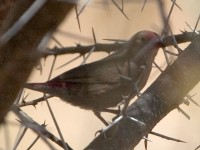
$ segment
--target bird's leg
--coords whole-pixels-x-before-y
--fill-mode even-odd
[[[93,111],[95,115],[96,116],[106,125],[104,126],[108,126],[109,125],[107,121],[101,116],[100,111],[93,110],[95,111]]]
[[[144,142],[145,150],[147,150],[148,138],[148,133],[145,137]]]
[[[127,96],[123,96],[124,100],[125,98],[124,107],[122,109],[121,114],[124,116],[127,114],[125,113],[130,101],[133,96],[132,97],[133,93],[136,93],[137,97],[141,96],[140,95],[139,90],[136,83],[132,82],[131,85],[132,83],[131,89],[128,95]]]
[[[131,99],[131,94],[133,91],[133,87],[131,87],[131,89],[128,95],[126,96],[122,96],[124,99],[124,105],[121,111],[121,115],[124,116],[127,114],[125,113]]]
[[[132,80],[130,73],[131,75],[130,64],[130,60],[128,60],[128,75],[123,75],[123,73],[120,69],[118,64],[116,64],[116,67],[120,77],[122,84],[127,84],[125,83],[131,84],[131,86],[129,94],[126,96],[121,96],[123,97],[125,102],[124,101],[124,106],[121,111],[121,113],[124,117],[126,115],[125,113],[130,101],[133,96],[132,96],[135,92],[138,98],[140,95],[138,87],[136,82]]]
[[[130,96],[128,96],[124,97],[125,100],[124,105],[121,111],[121,115],[124,116],[126,116],[126,110],[129,104],[130,100]]]
[[[133,91],[131,92],[136,92],[137,97],[139,98],[141,94],[140,93],[138,87],[136,83],[133,83]]]

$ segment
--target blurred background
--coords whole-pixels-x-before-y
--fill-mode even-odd
[[[78,7],[79,12],[88,1],[87,6],[79,16],[81,31],[80,30],[77,22],[75,10],[74,9],[62,24],[54,35],[55,38],[61,43],[63,47],[76,46],[76,44],[89,45],[94,44],[92,33],[92,28],[94,29],[95,35],[98,43],[112,43],[102,39],[121,39],[128,40],[132,35],[141,30],[151,30],[161,34],[163,27],[162,18],[160,14],[160,11],[157,0],[148,0],[143,10],[142,9],[144,1],[138,0],[124,0],[124,12],[129,19],[127,19],[111,1],[105,0],[80,0]],[[192,103],[188,106],[182,104],[180,107],[191,116],[190,120],[189,120],[175,109],[171,112],[162,120],[156,126],[153,131],[175,138],[180,139],[188,143],[178,143],[173,141],[169,141],[149,134],[149,140],[153,141],[148,143],[148,150],[173,150],[177,149],[188,150],[194,150],[200,143],[200,121],[199,117],[200,113],[200,108]],[[74,150],[81,150],[89,144],[94,139],[96,131],[106,128],[97,117],[95,117],[92,111],[80,109],[62,101],[58,98],[51,98],[49,101],[62,132],[65,140]],[[185,22],[194,28],[200,13],[200,1],[196,0],[177,0],[176,2],[181,8],[181,9],[175,6],[170,17],[169,23],[174,34],[180,34],[182,30],[192,31]],[[17,118],[11,111],[7,117],[7,126],[0,126],[0,150],[7,150],[12,149],[21,127],[16,120]],[[45,122],[48,130],[58,137],[59,137],[54,124],[51,118],[45,102],[42,102],[34,107],[32,106],[27,106],[22,108],[27,114],[40,124]],[[82,57],[63,67],[58,69],[56,69],[79,55],[77,54],[66,55],[58,56],[53,72],[52,78],[70,69],[80,65],[84,61]],[[42,70],[42,75],[39,70],[35,68],[27,82],[42,82],[47,81],[49,72],[53,61],[53,56],[49,56],[46,60],[41,58]],[[37,135],[30,130],[28,130],[17,149],[22,150],[27,149],[27,148],[37,136]],[[163,70],[166,66],[166,62],[162,50],[160,50],[155,61]],[[92,53],[86,63],[98,60],[108,55],[107,53],[102,52]],[[142,91],[143,91],[157,78],[160,73],[158,69],[154,68],[153,69],[148,83]],[[42,93],[25,90],[25,95],[29,94],[26,100],[27,101],[43,96]],[[32,150],[43,149],[49,149],[41,139],[33,146]],[[198,85],[189,93],[192,95],[196,94],[193,98],[200,104],[199,100],[200,96],[199,90],[200,86]],[[168,14],[172,5],[172,1],[168,0],[163,0],[164,3],[165,13]],[[141,141],[134,150],[140,150],[144,149],[144,140]],[[60,47],[57,43],[52,40],[49,44],[48,48]],[[102,113],[106,120],[111,121],[113,115],[106,113]],[[180,44],[180,47],[184,49],[190,43]],[[173,47],[168,47],[167,50],[176,52]],[[173,61],[177,57],[169,56],[170,60]],[[121,7],[121,0],[116,1],[116,3]],[[61,148],[54,144],[57,150]],[[200,25],[196,28],[199,29]]]

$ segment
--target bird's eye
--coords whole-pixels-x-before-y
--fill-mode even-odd
[[[142,35],[141,39],[144,43],[146,40],[147,39],[143,36]]]

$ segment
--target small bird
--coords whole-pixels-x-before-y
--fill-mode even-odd
[[[65,72],[49,81],[42,83],[29,83],[25,85],[26,88],[46,93],[51,95],[56,96],[69,103],[75,106],[85,109],[93,110],[96,115],[106,124],[107,124],[100,115],[100,112],[105,111],[109,112],[109,108],[113,107],[125,100],[127,105],[132,98],[138,94],[140,90],[144,87],[147,81],[151,71],[153,62],[158,50],[161,46],[160,36],[154,32],[150,31],[140,31],[134,35],[126,42],[124,46],[117,51],[111,54],[107,57],[98,61],[83,65],[77,67]]]

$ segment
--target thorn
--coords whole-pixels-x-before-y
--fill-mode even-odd
[[[168,66],[169,64],[169,59],[165,51],[165,48],[161,48],[163,49],[163,54],[164,52],[165,59],[167,63]]]
[[[196,32],[196,29],[198,25],[200,18],[200,13],[197,20],[197,21],[195,25],[194,32],[195,30]],[[194,36],[194,34],[195,32],[194,33],[193,31],[192,40]],[[197,32],[197,34],[199,34],[198,31]]]
[[[113,123],[115,123],[121,120],[122,118],[123,120],[123,116],[119,116],[119,117],[115,119]]]
[[[96,48],[96,44],[97,44],[95,33],[93,28],[92,27],[92,32],[94,41],[94,45],[90,51],[89,52],[87,56],[86,56],[81,64],[82,65],[83,65],[87,62],[86,61],[92,53],[92,51],[93,53]]]
[[[41,125],[45,127],[49,124],[46,124],[46,119],[43,124]]]
[[[23,99],[22,102],[25,106],[26,102],[25,99],[24,101]]]
[[[185,31],[179,29],[179,30],[181,33],[185,33]]]
[[[77,59],[81,57],[81,55],[80,55],[76,57],[64,64],[56,68],[55,70],[57,70],[69,64]]]
[[[193,28],[185,21],[185,22],[189,28],[197,34],[199,34],[198,31],[197,31]]]
[[[82,7],[77,15],[78,18],[80,14],[81,14],[88,4],[90,0],[86,0],[86,2]]]
[[[29,93],[24,97],[23,96],[22,101],[25,102],[25,99],[31,94]]]
[[[80,48],[82,45],[79,43],[75,42],[77,48]]]
[[[166,19],[164,16],[164,24],[165,22],[164,26],[164,30],[162,34],[163,36],[163,33],[168,33],[168,32],[170,28],[169,24],[169,20],[171,16],[175,3],[176,0],[174,0],[169,12],[169,13]]]
[[[175,6],[178,8],[182,11],[183,11],[181,7],[176,3],[175,2]],[[174,0],[170,0],[173,2],[174,2]]]
[[[128,81],[132,81],[133,80],[129,77],[121,74],[119,74],[120,78],[121,78]]]
[[[145,137],[141,137],[144,139],[150,142],[152,142],[152,141]]]
[[[195,94],[191,96],[189,94],[185,96],[192,102],[199,107],[200,107],[200,106],[197,102],[192,99],[192,97],[196,95],[197,94]]]
[[[163,135],[162,134],[151,131],[150,134],[160,137],[165,139],[174,141],[179,142],[185,143],[187,142],[177,139],[167,136]]]
[[[94,111],[92,112],[96,115],[95,116],[99,118],[105,126],[109,126],[108,122],[102,117],[99,111]]]
[[[188,106],[189,106],[190,103],[189,100],[184,100],[183,103]]]
[[[36,104],[31,105],[36,109]]]
[[[113,3],[119,10],[125,17],[128,21],[129,19],[125,13],[124,13],[123,9],[120,8],[115,1],[116,0],[112,0]]]
[[[122,10],[124,10],[124,0],[121,0],[122,4]]]
[[[179,55],[182,51],[179,47],[175,37],[170,27],[169,30],[171,34],[174,44],[173,45],[178,51]]]
[[[84,57],[83,62],[82,61],[81,65],[84,65],[89,57],[92,53],[93,51],[94,53],[95,47],[94,45],[90,51],[89,51],[88,55]]]
[[[105,112],[110,113],[117,115],[119,115],[120,109],[119,107],[118,110],[114,109],[104,108],[106,109],[102,109],[101,112]]]
[[[174,56],[179,56],[181,54],[177,54],[169,51],[165,49],[164,51],[169,54],[173,55]]]
[[[92,33],[95,46],[97,43],[96,37],[95,34],[93,27],[92,28]]]
[[[128,42],[126,41],[128,40],[117,39],[101,39],[104,40],[109,41],[113,41],[119,43],[117,42],[122,43]]]
[[[148,140],[145,139],[144,141],[145,149],[146,150],[147,150]],[[144,137],[148,139],[148,134]]]
[[[15,119],[17,122],[22,123],[20,120],[16,119]]]
[[[144,9],[145,5],[147,1],[148,0],[144,0],[144,2],[142,6],[141,13]]]
[[[47,80],[51,80],[50,79],[52,75],[53,70],[57,59],[57,55],[54,55],[52,64],[49,72]],[[44,92],[44,96],[47,96],[45,94]]]
[[[164,71],[154,62],[152,63],[158,68],[161,73]]]
[[[182,109],[179,107],[177,107],[178,111],[179,111],[189,120],[190,120],[190,116]]]
[[[63,45],[58,41],[60,40],[58,40],[53,36],[50,38],[55,42],[61,47],[63,48]]]
[[[128,116],[128,118],[144,126],[147,125],[143,122],[138,120],[138,119],[131,117]]]
[[[81,27],[78,13],[77,6],[78,5],[75,5],[75,9],[77,21],[79,29],[80,33],[81,31]]]

